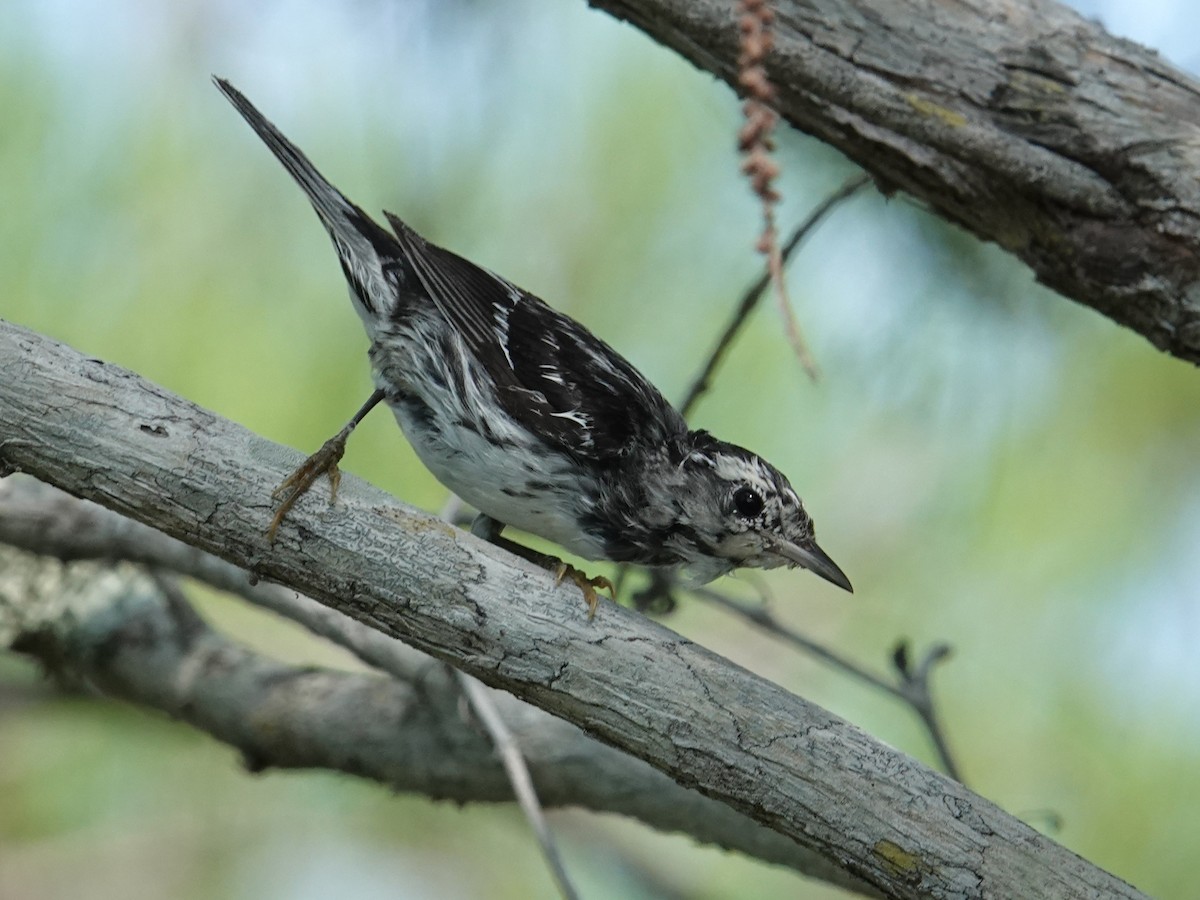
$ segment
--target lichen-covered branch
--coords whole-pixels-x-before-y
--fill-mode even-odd
[[[784,119],[836,147],[868,171],[883,190],[903,190],[944,218],[1008,250],[1029,265],[1044,284],[1144,335],[1152,344],[1192,363],[1200,362],[1200,133],[1200,84],[1146,48],[1111,36],[1099,24],[1052,0],[998,0],[952,3],[916,0],[775,0],[774,47],[765,64]],[[737,86],[738,27],[730,0],[588,0],[591,4],[635,25],[692,63]]]
[[[143,522],[267,578],[282,583],[567,721],[806,847],[888,895],[899,897],[953,896],[1134,897],[1138,892],[964,788],[827,712],[632,611],[605,603],[593,622],[573,585],[556,585],[549,573],[349,478],[333,507],[320,497],[305,497],[284,522],[272,547],[262,533],[271,513],[269,490],[300,462],[297,456],[116,366],[105,364],[19,327],[0,322],[0,468],[19,470]]]

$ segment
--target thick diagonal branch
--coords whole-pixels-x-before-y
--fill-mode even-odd
[[[606,604],[591,623],[573,585],[555,586],[548,573],[349,478],[333,508],[323,498],[304,498],[268,547],[262,529],[270,517],[269,490],[299,461],[293,454],[118,367],[102,363],[19,327],[0,322],[0,463],[107,506],[324,603],[540,707],[824,856],[885,893],[896,897],[1009,895],[1057,897],[1138,896],[1133,889],[1018,821],[989,802],[821,709],[633,612]]]
[[[1144,335],[1156,346],[1186,360],[1200,363],[1200,178],[1200,84],[1144,47],[1110,36],[1099,24],[1052,0],[996,0],[948,4],[935,0],[776,0],[775,49],[766,61],[780,113],[795,126],[842,150],[886,188],[903,190],[943,217],[1017,255],[1046,285]],[[630,22],[706,71],[736,86],[738,46],[733,4],[727,0],[588,0],[592,4]]]
[[[253,768],[322,767],[374,779],[392,789],[463,802],[500,802],[512,799],[508,778],[490,742],[460,714],[459,691],[443,667],[428,664],[410,680],[291,666],[265,658],[210,629],[190,608],[168,598],[135,565],[86,562],[67,564],[0,546],[0,649],[18,647],[47,665],[102,688],[106,695],[167,712],[238,748]],[[594,741],[572,725],[539,712],[505,694],[494,694],[497,708],[521,746],[544,802],[626,814],[662,830],[675,831],[852,888],[856,882],[823,860],[721,804],[684,789],[644,763]]]

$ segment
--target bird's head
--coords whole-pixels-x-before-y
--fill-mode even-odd
[[[801,566],[849,592],[853,590],[848,578],[815,541],[813,523],[787,478],[768,462],[746,449],[718,440],[703,432],[692,432],[690,449],[677,465],[682,482],[673,500],[677,512],[676,533],[695,550],[688,567],[698,579],[707,580],[735,568],[746,567],[767,569],[782,566]]]

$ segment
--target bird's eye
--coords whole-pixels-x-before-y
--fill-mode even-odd
[[[764,501],[761,495],[750,487],[741,486],[733,494],[733,506],[738,515],[745,518],[754,518],[761,514],[764,508]]]

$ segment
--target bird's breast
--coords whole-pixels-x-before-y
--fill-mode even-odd
[[[551,540],[571,552],[592,560],[603,556],[604,546],[581,527],[580,509],[590,502],[591,488],[563,456],[536,451],[526,445],[510,444],[501,447],[465,422],[442,423],[424,414],[412,415],[403,403],[392,406],[397,420],[419,457],[439,481],[470,505],[503,524]]]

